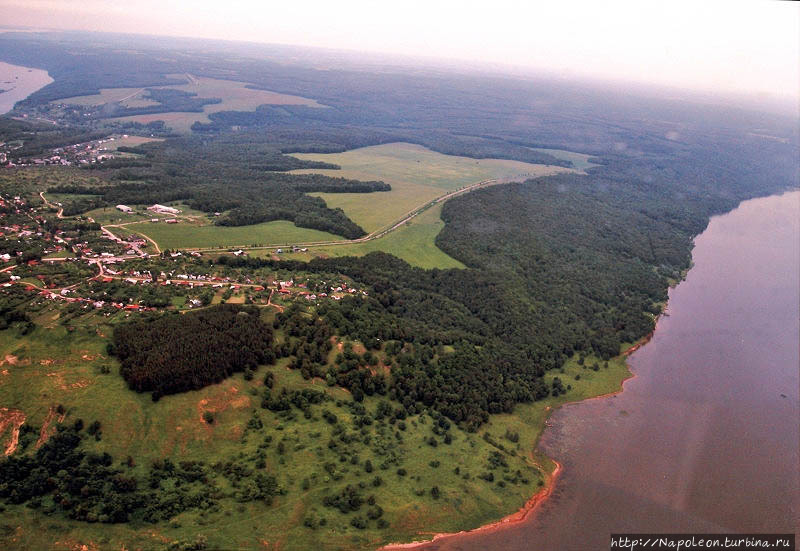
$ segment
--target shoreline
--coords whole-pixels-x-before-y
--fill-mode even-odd
[[[378,548],[379,551],[390,551],[415,549],[444,540],[467,535],[491,532],[497,530],[523,522],[542,504],[549,498],[555,488],[558,478],[563,470],[563,465],[556,460],[548,457],[556,466],[554,470],[549,475],[543,488],[538,491],[519,509],[495,521],[471,529],[454,532],[434,533],[431,540],[417,540],[405,543],[390,543]],[[549,419],[553,412],[565,406],[614,396],[624,391],[624,386],[626,382],[636,377],[627,361],[627,358],[652,340],[658,327],[658,322],[666,311],[668,302],[656,318],[653,330],[622,352],[620,356],[626,359],[625,363],[628,373],[620,382],[618,389],[607,393],[561,404],[555,408],[548,408],[543,427],[531,452],[535,454],[539,447],[539,441],[544,431],[548,426]]]
[[[551,495],[558,477],[564,468],[559,462],[552,460],[556,466],[543,487],[537,492],[518,510],[496,521],[491,522],[472,529],[457,532],[435,533],[432,539],[415,541],[404,543],[390,543],[379,548],[380,551],[388,551],[414,549],[439,541],[465,535],[490,532],[523,522]]]
[[[4,90],[0,95],[0,115],[4,115],[14,110],[17,103],[24,100],[32,94],[55,81],[47,71],[34,67],[23,66],[0,61],[0,87]],[[9,89],[4,88],[7,83],[13,86]]]

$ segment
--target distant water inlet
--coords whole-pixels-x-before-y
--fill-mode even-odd
[[[12,110],[16,103],[26,98],[34,92],[53,82],[53,80],[45,70],[35,69],[0,62],[0,115],[4,114]]]
[[[539,444],[544,452],[564,465],[552,496],[524,522],[497,531],[459,536],[429,545],[431,549],[556,551],[608,549],[610,532],[740,532],[797,532],[800,488],[798,469],[799,370],[800,246],[800,191],[745,202],[732,212],[712,219],[706,231],[695,240],[694,264],[686,279],[670,292],[668,314],[660,319],[653,339],[629,358],[635,377],[626,382],[622,394],[570,405],[555,413]]]

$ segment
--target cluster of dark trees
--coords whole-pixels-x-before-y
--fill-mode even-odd
[[[262,472],[256,473],[249,466],[231,461],[217,463],[211,467],[199,461],[182,461],[177,464],[168,459],[154,461],[144,477],[138,476],[131,470],[136,462],[130,457],[122,463],[107,453],[88,452],[82,442],[87,434],[97,434],[99,423],[92,423],[84,430],[84,422],[79,418],[72,426],[59,425],[56,433],[33,454],[17,454],[0,461],[0,498],[11,504],[24,503],[47,514],[62,512],[72,519],[89,522],[120,523],[138,520],[154,523],[170,519],[186,510],[218,511],[220,498],[233,497],[240,502],[259,501],[270,504],[275,496],[283,491],[273,475]],[[234,490],[229,494],[221,491],[214,480],[212,472],[223,475]]]
[[[259,365],[272,363],[274,358],[272,329],[260,319],[260,312],[257,307],[223,304],[183,315],[179,314],[165,315],[153,320],[140,320],[115,327],[110,351],[120,359],[121,374],[131,388],[138,392],[152,391],[154,401],[164,395],[198,389],[221,381],[236,372],[252,369]]]
[[[0,463],[0,496],[10,503],[23,503],[31,501],[34,508],[43,507],[43,498],[50,496],[44,512],[62,510],[71,518],[84,521],[116,523],[128,521],[129,513],[144,505],[144,497],[137,489],[137,481],[122,470],[113,466],[113,458],[106,453],[100,454],[85,451],[79,446],[83,437],[80,431],[81,426],[69,427],[59,426],[58,432],[52,437],[33,455],[13,456]]]
[[[15,323],[21,323],[23,335],[33,330],[35,326],[26,311],[26,306],[30,301],[32,297],[19,286],[4,288],[0,293],[0,331],[6,330]]]

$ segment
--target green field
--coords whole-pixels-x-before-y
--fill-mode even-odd
[[[341,166],[342,170],[296,171],[325,173],[335,176],[366,180],[384,180],[392,185],[392,191],[371,193],[313,194],[324,198],[330,208],[342,208],[347,215],[369,232],[388,226],[409,212],[448,192],[487,179],[522,178],[571,171],[563,168],[496,159],[477,159],[439,154],[416,144],[395,143],[359,149],[339,154],[295,154],[300,158],[331,162]],[[194,214],[196,221],[172,225],[144,223],[126,225],[113,231],[133,231],[146,235],[157,242],[161,249],[185,248],[244,247],[260,245],[277,245],[321,241],[341,241],[341,237],[320,231],[297,227],[285,220],[243,227],[226,227],[209,225],[203,213],[185,211],[180,216]],[[361,243],[310,248],[309,252],[286,255],[290,258],[309,259],[315,256],[361,256],[373,251],[386,251],[422,268],[458,268],[464,266],[435,247],[434,240],[444,225],[440,218],[441,205],[436,205],[417,216],[406,225],[379,239]],[[119,223],[140,220],[148,215],[128,215],[109,209],[99,209],[88,214],[102,223]],[[254,254],[267,255],[273,251],[259,251]]]
[[[113,142],[107,142],[106,145],[110,150],[115,151],[120,147],[135,147],[149,142],[160,141],[164,140],[160,138],[155,138],[129,135],[126,137],[116,137]],[[126,155],[130,155],[128,152]]]
[[[324,198],[330,208],[342,208],[349,217],[369,232],[385,227],[415,208],[447,192],[488,179],[519,179],[571,171],[564,168],[497,159],[477,159],[441,154],[418,145],[405,143],[393,143],[368,147],[335,154],[293,154],[298,158],[332,163],[340,166],[342,170],[299,170],[294,173],[317,173],[361,180],[383,180],[392,186],[392,191],[368,194],[343,193],[339,194],[323,193],[311,194]]]
[[[551,155],[559,159],[572,162],[575,169],[583,171],[598,165],[588,160],[594,156],[565,150],[541,148],[529,148],[531,149]]]
[[[563,403],[617,390],[629,372],[620,357],[595,372],[588,367],[596,360],[589,357],[582,368],[573,358],[557,376],[573,387],[568,395],[518,406],[513,414],[495,415],[474,435],[452,427],[452,445],[429,446],[432,419],[424,415],[409,416],[399,439],[392,435],[398,429],[379,422],[365,429],[378,441],[390,441],[400,460],[385,470],[377,467],[386,458],[369,446],[359,448],[360,465],[344,463],[325,445],[332,436],[332,426],[320,418],[322,409],[330,410],[348,427],[353,417],[347,408],[332,402],[312,407],[312,419],[295,413],[291,421],[258,406],[265,372],[275,374],[275,388],[325,390],[336,400],[349,401],[349,393],[337,387],[328,387],[319,379],[307,381],[285,367],[285,360],[272,367],[262,367],[249,382],[240,373],[219,384],[153,401],[149,395],[131,392],[117,373],[116,360],[106,357],[105,340],[112,328],[91,314],[72,319],[70,332],[60,325],[58,309],[46,308],[35,313],[37,323],[44,325],[22,339],[14,328],[0,333],[0,405],[23,411],[28,425],[41,428],[51,409],[62,403],[66,409],[64,422],[101,420],[102,440],[84,439],[85,446],[100,453],[107,452],[120,461],[129,455],[136,461],[130,473],[146,478],[150,462],[157,459],[216,461],[250,457],[261,450],[264,436],[270,435],[273,443],[265,448],[266,472],[276,473],[286,492],[272,503],[223,501],[222,509],[207,512],[187,511],[165,523],[84,524],[24,506],[7,506],[0,521],[0,539],[18,549],[121,548],[162,549],[170,542],[201,534],[207,537],[210,548],[261,549],[266,543],[284,549],[373,549],[388,542],[424,539],[435,532],[450,532],[480,526],[517,510],[537,491],[554,464],[533,453],[547,415]],[[380,487],[366,486],[382,507],[390,528],[379,531],[372,520],[366,529],[358,530],[348,523],[353,516],[321,505],[321,497],[351,484],[370,480],[377,474],[385,481]],[[529,483],[491,483],[476,477],[485,469],[489,453],[501,449],[512,473],[520,469]],[[321,464],[333,460],[343,479],[331,480]],[[308,528],[302,524],[305,519],[326,519],[326,527]],[[364,402],[368,412],[376,410],[378,398],[368,396]],[[259,430],[248,429],[248,421],[256,416],[264,425]],[[206,410],[216,414],[213,426],[202,420]],[[367,475],[361,466],[369,458],[376,470]],[[428,490],[437,485],[442,495],[435,500]],[[505,438],[508,430],[519,434],[517,443]],[[284,441],[286,452],[275,451],[277,441]],[[407,470],[408,477],[395,474],[398,465]],[[0,435],[0,446],[7,442],[8,433]],[[102,365],[111,365],[110,373],[102,374]],[[225,488],[224,477],[214,477]]]
[[[438,268],[442,269],[453,268],[464,268],[463,264],[445,253],[435,245],[435,238],[444,226],[440,216],[442,204],[437,204],[414,218],[405,225],[379,239],[361,243],[331,246],[315,247],[304,253],[288,253],[285,257],[308,260],[314,257],[362,256],[374,251],[383,251],[394,255],[412,265],[427,269]]]
[[[281,220],[246,226],[218,226],[199,221],[195,223],[183,220],[177,224],[142,222],[127,225],[123,228],[112,228],[115,233],[134,232],[145,235],[156,241],[161,249],[235,247],[259,246],[273,244],[289,244],[306,241],[325,241],[340,240],[341,237],[325,232],[295,226],[293,222]]]
[[[188,133],[193,122],[209,123],[208,114],[223,111],[252,111],[261,105],[300,105],[320,108],[325,107],[312,99],[264,90],[258,90],[247,88],[248,83],[187,75],[168,75],[175,78],[185,78],[188,84],[156,87],[180,90],[196,94],[200,98],[221,98],[222,102],[214,104],[208,104],[203,107],[203,112],[171,112],[129,116],[110,119],[116,121],[133,121],[145,124],[157,120],[162,120],[175,132]],[[112,90],[101,90],[101,95],[75,97],[63,101],[67,103],[80,102],[84,105],[96,105],[127,96]],[[122,103],[131,107],[146,106],[131,103],[144,101],[141,93]],[[129,94],[137,91],[134,89],[124,89]]]
[[[158,102],[143,98],[145,88],[114,88],[110,89],[101,89],[99,94],[72,97],[64,99],[55,100],[50,103],[63,103],[88,107],[102,105],[110,103],[119,103],[126,107],[144,107],[158,105]]]

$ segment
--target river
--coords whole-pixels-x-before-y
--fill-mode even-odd
[[[799,460],[800,323],[800,191],[747,201],[730,213],[712,218],[706,231],[695,239],[694,265],[683,282],[671,290],[667,314],[660,319],[652,340],[629,358],[634,377],[625,382],[622,394],[569,405],[555,413],[539,444],[542,450],[565,466],[551,497],[522,523],[491,532],[457,536],[431,544],[427,549],[470,550],[580,551],[608,549],[610,532],[796,532],[798,528]]]
[[[13,65],[4,62],[0,62],[0,88],[3,92],[0,95],[0,115],[4,114],[12,110],[16,102],[20,101],[24,99],[34,92],[53,82],[53,80],[46,71],[42,70]]]

